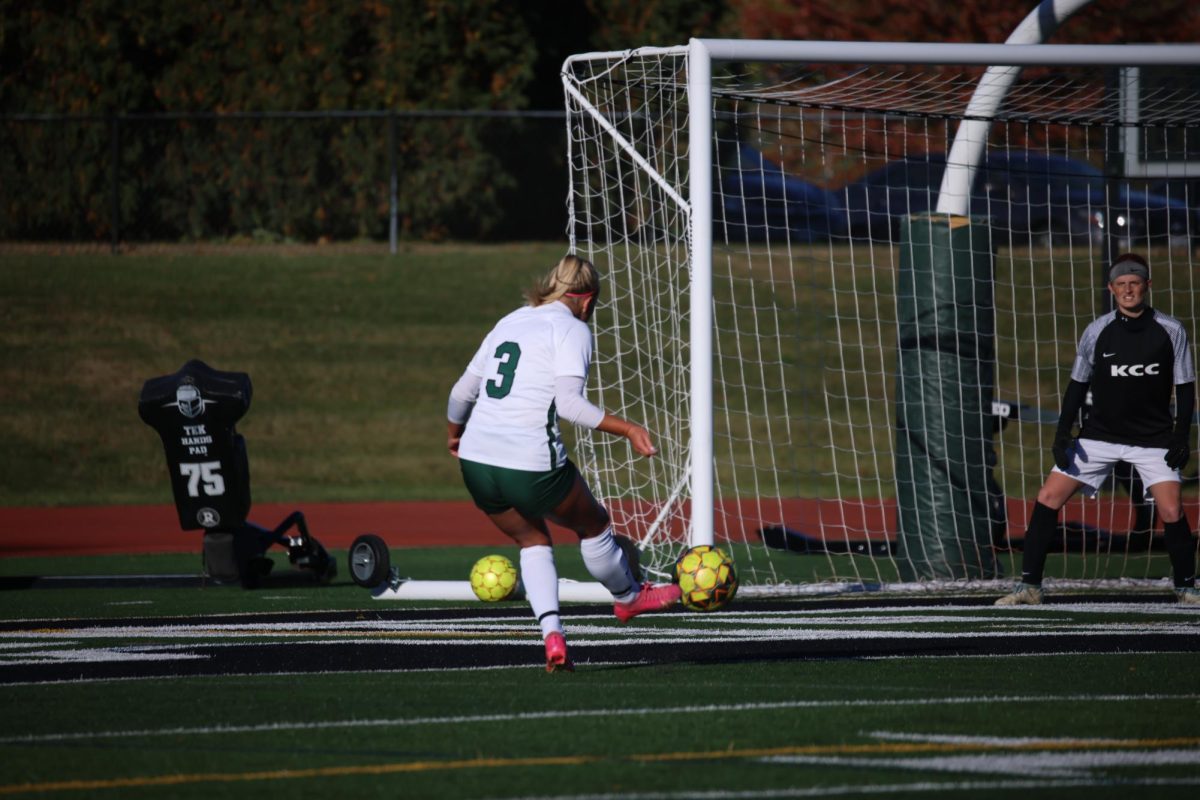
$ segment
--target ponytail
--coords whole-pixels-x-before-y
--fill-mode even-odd
[[[567,254],[544,276],[525,292],[525,297],[529,305],[535,307],[556,301],[567,295],[583,295],[596,293],[599,289],[599,273],[591,262],[572,254]]]

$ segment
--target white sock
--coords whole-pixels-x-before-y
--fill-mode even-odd
[[[520,549],[520,561],[521,577],[526,596],[541,629],[543,638],[553,632],[563,632],[559,613],[558,580],[552,548],[548,546],[533,546]]]
[[[629,602],[638,596],[640,588],[633,576],[624,553],[615,540],[610,527],[596,537],[582,539],[580,544],[583,561],[590,574],[610,591],[617,602]]]

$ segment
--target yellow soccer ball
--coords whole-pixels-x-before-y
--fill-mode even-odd
[[[675,566],[676,578],[681,590],[681,602],[686,608],[697,611],[713,611],[721,608],[734,598],[738,587],[738,583],[732,559],[721,549],[706,545],[688,549],[678,559]]]
[[[502,555],[495,554],[483,557],[474,564],[470,573],[470,583],[473,591],[479,599],[488,602],[499,601],[509,598],[516,591],[519,579],[518,571],[511,560]]]

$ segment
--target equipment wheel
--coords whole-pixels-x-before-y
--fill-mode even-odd
[[[384,582],[390,572],[390,558],[387,545],[379,536],[372,534],[364,534],[356,538],[350,547],[348,557],[351,577],[357,585],[367,588],[372,588]]]

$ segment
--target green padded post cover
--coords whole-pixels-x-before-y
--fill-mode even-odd
[[[906,217],[901,223],[900,270],[897,280],[898,355],[896,399],[896,474],[899,565],[902,580],[991,578],[998,575],[989,522],[988,473],[995,462],[991,404],[994,386],[994,356],[993,248],[987,220],[931,213]]]

